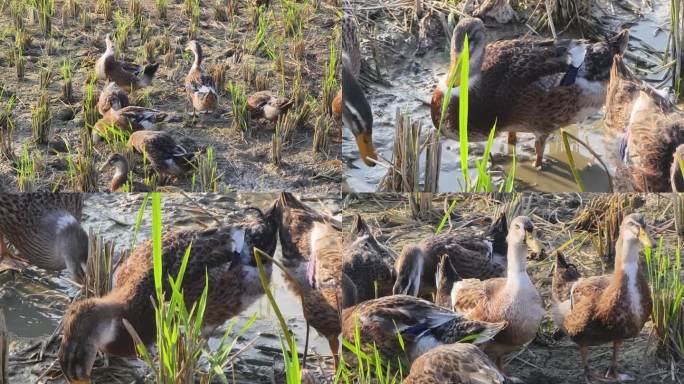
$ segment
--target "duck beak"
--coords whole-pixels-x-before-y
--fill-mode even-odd
[[[653,242],[645,228],[641,227],[639,231],[639,235],[638,236],[639,240],[645,248],[652,248],[653,246]]]
[[[530,250],[532,254],[537,255],[541,255],[542,253],[542,249],[541,245],[533,231],[526,231],[526,243]]]
[[[375,166],[375,162],[371,160],[377,160],[378,157],[372,141],[372,135],[366,132],[362,132],[356,136],[356,142],[363,161],[367,166],[371,167]]]

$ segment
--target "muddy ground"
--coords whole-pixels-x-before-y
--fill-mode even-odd
[[[174,114],[174,121],[158,125],[192,150],[205,151],[210,146],[214,148],[220,182],[217,190],[260,191],[295,190],[318,192],[337,191],[341,180],[341,163],[339,159],[340,126],[331,119],[326,119],[329,128],[327,149],[318,153],[312,152],[314,126],[318,116],[324,115],[321,96],[325,67],[329,60],[331,44],[337,44],[336,7],[325,0],[313,0],[295,4],[301,9],[302,31],[300,36],[285,33],[285,3],[275,2],[265,10],[266,26],[265,37],[275,58],[269,58],[264,50],[252,50],[256,36],[254,0],[234,1],[236,13],[224,21],[216,21],[213,1],[202,1],[197,40],[202,44],[205,55],[204,68],[208,73],[214,66],[225,66],[225,83],[236,81],[248,95],[257,91],[257,76],[259,90],[267,89],[281,96],[296,97],[301,101],[291,112],[301,109],[305,99],[315,108],[303,119],[290,139],[283,144],[281,165],[273,165],[271,159],[271,144],[275,123],[251,120],[252,136],[245,137],[234,127],[232,109],[225,87],[220,90],[219,113],[204,116],[193,122],[184,89],[183,80],[191,65],[192,55],[185,52],[190,22],[181,1],[168,1],[167,19],[159,19],[153,1],[141,1],[146,37],[142,40],[141,28],[131,27],[126,50],[119,53],[119,59],[140,63],[154,61],[162,63],[151,85],[130,97],[139,104]],[[40,95],[40,68],[52,63],[53,75],[48,87],[51,114],[51,141],[68,142],[73,158],[81,147],[79,135],[85,123],[82,109],[86,80],[97,59],[105,50],[104,39],[106,33],[115,33],[115,22],[105,20],[102,12],[97,12],[95,1],[76,1],[78,10],[75,17],[62,17],[65,0],[57,0],[52,38],[45,39],[26,11],[22,20],[31,40],[23,55],[26,61],[25,78],[18,81],[13,58],[15,34],[8,0],[0,14],[0,88],[3,92],[0,103],[4,107],[10,95],[16,96],[13,114],[18,127],[11,139],[14,154],[21,156],[24,143],[28,144],[30,156],[36,160],[36,190],[78,190],[70,181],[66,153],[55,154],[44,146],[31,144],[31,109]],[[17,164],[2,158],[0,162],[0,186],[7,191],[16,191]],[[73,101],[61,101],[62,76],[59,68],[66,58],[73,63]],[[202,191],[190,174],[166,184],[188,191]],[[95,146],[95,163],[99,168],[114,150],[105,144]],[[98,189],[105,190],[113,174],[113,168],[99,174]],[[112,2],[115,12],[119,6],[123,15],[129,14],[129,0]],[[138,156],[133,181],[143,181],[142,159]],[[104,86],[101,80],[97,85],[96,92]],[[51,51],[46,49],[49,40]]]
[[[65,383],[55,359],[60,340],[59,335],[52,335],[70,302],[79,292],[64,278],[66,274],[53,274],[30,268],[21,274],[9,273],[0,274],[0,303],[6,318],[10,341],[9,382],[40,382]],[[257,320],[238,341],[233,351],[236,355],[225,371],[233,383],[270,383],[282,373],[282,355],[277,320],[264,296],[238,316],[233,331],[235,335],[256,312]],[[198,228],[215,224],[215,219],[230,222],[241,218],[243,209],[249,206],[265,208],[276,198],[276,194],[234,194],[230,195],[194,194],[190,197],[178,194],[167,194],[162,197],[163,225],[165,229]],[[143,194],[99,194],[88,197],[84,203],[84,228],[102,232],[106,240],[114,240],[118,251],[129,249],[133,245],[136,217],[143,200]],[[275,268],[273,274],[273,293],[298,343],[298,352],[303,352],[306,328],[299,299],[286,287],[283,275]],[[104,359],[98,359],[93,374],[94,383],[126,382],[141,381],[147,372],[142,363],[136,360],[110,357],[106,368]],[[311,372],[323,383],[332,377],[332,359],[326,339],[312,330],[310,334],[310,348],[312,352],[307,364]],[[339,200],[329,195],[310,195],[301,199],[307,204],[321,211],[336,215],[340,213]],[[149,237],[151,229],[151,212],[149,204],[135,243]],[[42,359],[38,355],[39,343],[50,340]],[[228,323],[214,334],[220,339]]]
[[[422,1],[426,13],[433,12],[427,40],[418,40],[417,23],[414,18],[414,1],[388,0],[379,2],[364,0],[349,0],[342,5],[346,12],[355,16],[358,23],[363,58],[361,80],[374,114],[373,141],[382,158],[391,161],[394,142],[396,111],[406,113],[421,124],[423,141],[433,126],[429,110],[432,91],[449,66],[449,34],[445,33],[439,18],[446,24],[448,15],[453,12],[458,20],[463,2]],[[582,17],[591,23],[592,29],[569,25],[555,25],[560,38],[585,38],[596,41],[612,35],[624,27],[630,30],[630,43],[626,57],[631,67],[658,87],[668,86],[668,71],[659,65],[666,62],[665,55],[669,33],[669,2],[621,2],[587,1],[591,6]],[[609,175],[613,177],[613,191],[627,191],[624,183],[614,179],[618,162],[616,140],[604,138],[601,112],[581,123],[565,127],[567,131],[587,143],[606,165],[607,171],[589,150],[571,140],[570,144],[577,168],[588,192],[606,192],[611,190]],[[531,166],[534,155],[534,137],[529,134],[519,134],[516,156],[515,191],[561,192],[578,191],[560,137],[557,131],[547,142],[545,153],[546,163],[543,173]],[[536,22],[544,8],[544,1],[516,1],[518,20],[503,24],[489,18],[485,19],[487,41],[528,37],[552,38],[549,28],[540,28]],[[381,179],[387,171],[387,166],[366,167],[361,161],[352,135],[345,130],[342,151],[345,160],[346,190],[358,192],[377,191]],[[464,191],[458,141],[443,140],[438,192]],[[493,142],[491,172],[497,184],[511,171],[513,147],[507,144],[505,135],[498,135]],[[471,179],[477,176],[475,161],[482,158],[486,142],[470,142],[468,167]],[[426,154],[424,150],[421,156],[421,184]],[[466,2],[473,5],[484,2]]]
[[[550,293],[553,262],[551,253],[570,239],[575,239],[564,246],[564,254],[586,277],[612,271],[612,263],[598,256],[591,240],[584,238],[584,232],[575,229],[571,221],[593,200],[601,196],[596,194],[522,194],[517,213],[531,216],[547,255],[545,259],[529,262],[528,272],[543,298],[547,307],[551,304]],[[386,194],[371,195],[358,194],[348,196],[343,205],[345,226],[350,226],[352,215],[361,214],[379,241],[398,255],[405,244],[415,243],[434,233],[448,205],[454,198],[438,194],[433,201],[433,209],[420,220],[413,219],[406,199],[400,195]],[[585,383],[577,346],[567,338],[556,340],[552,337],[555,328],[549,314],[545,319],[535,340],[520,351],[507,355],[507,375],[521,378],[527,384],[578,384]],[[670,364],[656,356],[656,338],[651,335],[652,323],[647,322],[639,337],[625,342],[619,358],[620,370],[636,377],[638,383],[679,383],[679,378],[673,379],[672,371],[679,377],[684,366]],[[510,196],[462,195],[455,197],[458,202],[445,229],[469,233],[482,233],[500,210],[511,212]],[[671,253],[678,243],[674,230],[672,201],[669,195],[632,196],[633,202],[628,212],[644,212],[653,239],[664,238],[664,245]],[[590,364],[596,374],[604,374],[609,367],[612,346],[606,345],[590,348]]]

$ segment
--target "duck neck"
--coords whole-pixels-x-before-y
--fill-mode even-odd
[[[509,245],[507,252],[507,287],[510,289],[516,289],[522,287],[520,286],[531,284],[531,282],[526,270],[527,245],[523,244],[519,244]]]
[[[127,183],[128,179],[128,165],[120,162],[116,165],[114,174],[111,182],[110,189],[113,193],[117,191]]]
[[[626,278],[628,285],[635,285],[638,276],[639,262],[639,249],[635,245],[633,240],[624,240],[621,235],[616,243],[616,252],[614,268],[614,277],[613,282],[620,286],[624,286],[623,284]]]
[[[193,63],[192,68],[200,68],[200,66],[202,62],[202,53],[201,48],[197,47],[196,48],[192,50],[194,54],[194,59]]]

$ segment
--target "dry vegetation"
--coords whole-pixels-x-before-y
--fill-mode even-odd
[[[104,51],[104,36],[109,33],[114,37],[119,60],[144,64],[158,61],[161,65],[151,85],[129,95],[131,103],[170,113],[172,118],[156,127],[168,132],[180,143],[206,160],[208,148],[213,147],[210,169],[197,169],[178,179],[162,181],[167,185],[187,190],[263,190],[304,189],[318,191],[338,191],[342,168],[339,158],[340,127],[329,115],[330,89],[337,90],[336,67],[338,37],[336,3],[326,0],[278,0],[259,6],[253,0],[161,0],[151,1],[129,0],[36,0],[32,2],[0,0],[0,150],[0,184],[8,190],[105,190],[114,170],[98,170],[111,154],[125,152],[125,137],[93,145],[82,137],[99,118],[95,105],[104,82],[94,80],[94,63]],[[183,50],[189,39],[197,39],[204,48],[204,68],[215,80],[220,97],[218,112],[193,118],[182,82],[191,64],[192,54]],[[244,109],[245,97],[259,90],[267,90],[295,101],[281,127],[278,140],[273,140],[276,123],[251,118]],[[139,182],[147,178],[141,157],[123,153],[134,160],[132,179]],[[32,164],[20,164],[24,150]],[[275,150],[278,161],[271,161]]]

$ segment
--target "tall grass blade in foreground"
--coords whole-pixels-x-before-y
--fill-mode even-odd
[[[236,341],[255,321],[254,315],[239,332],[232,342],[227,341],[233,329],[234,321],[230,324],[220,341],[218,347],[213,351],[209,349],[208,341],[202,334],[202,325],[206,308],[208,292],[208,277],[205,272],[204,288],[199,300],[187,309],[182,288],[184,276],[189,260],[192,244],[186,249],[182,262],[176,277],[168,276],[168,283],[164,282],[164,267],[162,263],[162,222],[160,193],[152,193],[152,241],[155,294],[153,301],[155,309],[156,337],[157,354],[154,360],[131,325],[125,319],[123,324],[136,342],[136,349],[140,357],[153,372],[155,382],[162,384],[190,383],[196,380],[203,383],[212,382],[214,376],[219,375],[223,382],[227,382],[223,369],[230,360],[230,353]],[[201,367],[200,359],[204,355],[210,366],[207,371]]]
[[[663,251],[663,241],[661,237],[657,249],[645,249],[644,251],[653,304],[651,313],[655,331],[659,341],[659,349],[670,360],[679,360],[684,358],[684,285],[682,278],[681,250],[677,247],[673,260],[670,254]]]

